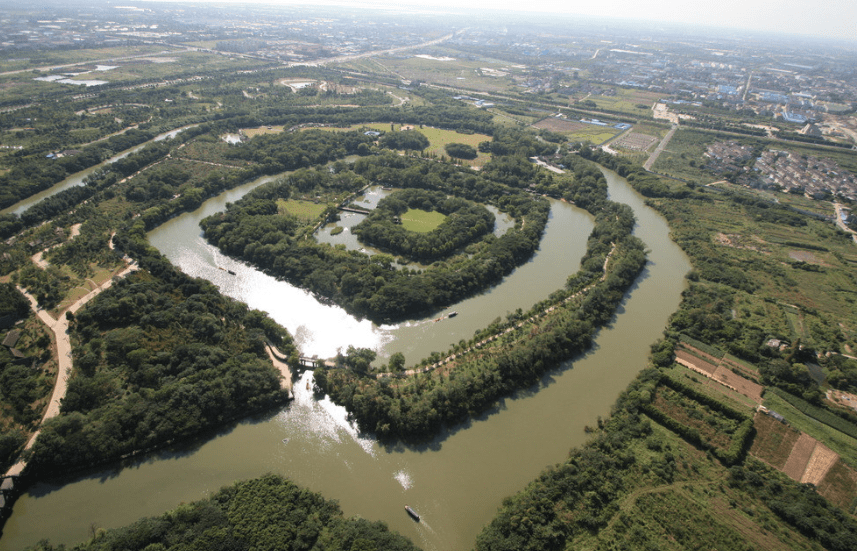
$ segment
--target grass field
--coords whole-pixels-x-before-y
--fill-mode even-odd
[[[292,215],[305,222],[317,219],[324,211],[329,206],[325,203],[317,203],[310,201],[295,199],[283,200],[281,199],[277,201],[278,213]]]
[[[401,216],[402,225],[404,229],[419,233],[427,233],[432,231],[438,227],[447,217],[439,212],[431,211],[431,212],[419,209],[410,209]]]
[[[652,170],[678,177],[696,181],[702,184],[710,183],[720,179],[705,169],[706,159],[703,155],[707,148],[708,144],[712,143],[718,139],[715,135],[691,130],[680,129],[675,134],[652,168]],[[690,166],[691,161],[697,166]]]

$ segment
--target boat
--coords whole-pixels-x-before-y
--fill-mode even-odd
[[[227,270],[227,273],[231,275],[236,275],[236,272],[235,272],[231,270]]]
[[[418,522],[420,521],[420,517],[412,508],[407,505],[405,505],[405,509],[406,511],[414,520]]]
[[[307,381],[306,386],[306,390],[310,391],[310,383],[311,382]]]
[[[450,318],[454,317],[458,315],[458,313],[457,311],[453,311],[447,316]]]

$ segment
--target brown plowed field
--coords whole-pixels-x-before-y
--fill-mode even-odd
[[[759,412],[754,416],[754,425],[757,433],[751,446],[750,453],[777,469],[782,470],[795,444],[800,437],[800,433],[766,414]]]
[[[680,343],[680,348],[689,352],[693,355],[709,362],[716,365],[720,363],[721,359],[711,355],[703,351],[688,344],[684,343]]]
[[[696,356],[685,350],[679,349],[675,351],[676,359],[680,361],[684,365],[691,364],[700,370],[704,371],[710,375],[714,374],[717,369],[717,365],[708,362]]]
[[[800,481],[805,471],[817,442],[815,439],[802,432],[783,468],[783,472],[795,481]]]
[[[534,124],[533,126],[540,129],[545,129],[556,132],[575,132],[584,129],[592,129],[594,125],[579,122],[577,121],[571,121],[549,117]]]
[[[762,397],[763,387],[733,372],[724,366],[720,366],[714,373],[712,378],[720,382],[737,390],[737,391],[751,399],[758,404],[762,404]]]
[[[800,481],[802,483],[809,483],[817,485],[824,479],[830,469],[840,456],[819,442],[816,446]]]

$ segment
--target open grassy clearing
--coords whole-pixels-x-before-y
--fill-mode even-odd
[[[317,219],[328,207],[327,203],[295,199],[284,200],[278,198],[277,203],[279,213],[292,215],[305,222],[311,221]]]
[[[668,145],[653,166],[651,170],[694,181],[704,184],[713,182],[721,178],[712,174],[704,168],[708,158],[703,156],[709,144],[719,140],[716,135],[687,129],[679,128],[673,136]],[[692,161],[695,166],[691,166]]]
[[[421,133],[429,140],[430,146],[424,151],[437,157],[446,156],[445,146],[450,143],[462,143],[477,148],[482,141],[490,141],[493,137],[483,134],[475,133],[471,134],[431,127],[415,127],[405,124],[404,129],[412,129]],[[402,124],[378,123],[369,123],[367,124],[359,124],[344,128],[325,127],[320,129],[331,131],[343,131],[358,130],[363,128],[386,132],[403,130]],[[461,164],[469,166],[480,166],[487,162],[492,157],[487,153],[479,152],[476,158],[471,160],[460,160]]]
[[[401,218],[403,228],[409,231],[420,233],[427,233],[432,231],[442,224],[447,217],[440,212],[432,211],[427,211],[420,209],[410,209],[402,215]]]
[[[601,96],[591,95],[587,99],[594,101],[599,109],[622,112],[632,116],[646,118],[651,118],[651,106],[654,100],[641,99],[642,103],[635,100],[633,96],[627,97],[618,97]]]
[[[471,90],[490,92],[509,92],[515,88],[515,83],[509,74],[512,68],[510,64],[493,63],[486,60],[479,60],[471,61],[456,57],[455,52],[450,52],[448,56],[455,59],[443,61],[418,57],[411,57],[403,59],[392,57],[378,57],[377,62],[390,74],[402,75],[409,79],[455,87],[464,87]],[[375,73],[384,74],[381,69],[370,65],[367,69]],[[483,68],[490,69],[485,72]]]
[[[239,131],[250,139],[260,135],[270,134],[274,134],[279,133],[284,131],[284,126],[280,125],[273,125],[269,126],[263,126],[252,128],[243,128]]]
[[[113,82],[132,82],[140,80],[164,79],[185,71],[196,71],[201,72],[233,69],[238,70],[247,70],[269,65],[268,63],[249,59],[234,59],[219,55],[200,52],[182,52],[174,52],[167,55],[125,62],[115,69],[100,73],[92,73],[86,78],[100,78]]]

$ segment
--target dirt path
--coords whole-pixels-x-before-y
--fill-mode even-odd
[[[265,349],[275,368],[277,368],[283,376],[282,385],[281,385],[284,390],[292,391],[292,375],[291,370],[287,364],[282,360],[283,356],[281,352],[269,343],[266,343]]]
[[[68,321],[66,317],[66,312],[76,312],[101,292],[112,285],[114,278],[121,278],[138,269],[137,265],[132,263],[112,278],[106,281],[72,304],[55,319],[45,310],[40,308],[35,298],[19,285],[18,290],[29,300],[32,308],[45,325],[54,333],[57,350],[58,370],[55,385],[49,402],[42,419],[41,424],[46,420],[58,415],[61,403],[67,390],[67,380],[73,366],[72,351],[68,329]],[[22,472],[26,464],[23,460],[20,460],[7,471],[7,476],[18,475]],[[26,443],[25,450],[31,448],[41,431],[37,430]]]

